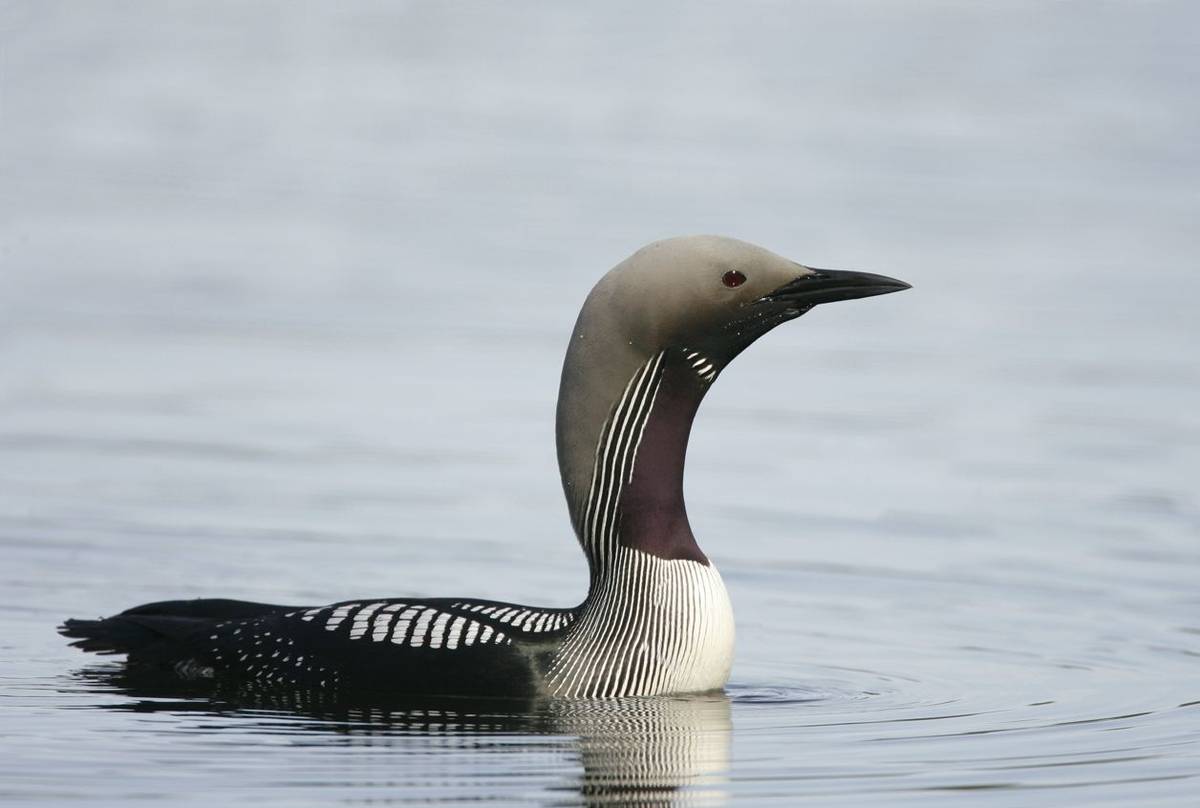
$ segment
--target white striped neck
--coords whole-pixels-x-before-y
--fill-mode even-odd
[[[709,561],[700,549],[689,524],[683,493],[683,474],[691,426],[701,400],[718,372],[715,363],[697,350],[674,348],[659,352],[641,364],[623,386],[597,436],[586,499],[574,511],[575,529],[589,561],[593,582],[605,576],[618,547],[627,547],[664,560],[685,559],[707,565]]]
[[[727,682],[733,658],[735,631],[732,609],[721,577],[713,565],[685,559],[666,560],[635,549],[619,546],[609,561],[606,575],[593,581],[593,586],[562,643],[555,647],[542,674],[543,687],[549,695],[588,698],[706,691],[719,689]]]

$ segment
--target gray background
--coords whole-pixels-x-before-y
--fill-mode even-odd
[[[894,805],[960,789],[994,802],[1187,804],[1197,771],[1200,632],[1200,382],[1196,266],[1200,125],[1195,6],[1181,2],[915,2],[609,3],[589,8],[530,3],[5,3],[0,6],[0,618],[4,731],[0,795],[23,801],[248,800],[294,804],[396,799],[571,801],[596,772],[637,782],[638,774],[588,757],[586,738],[618,744],[719,736],[720,753],[690,760],[681,781],[715,800],[786,803],[799,795]],[[552,421],[561,353],[579,304],[599,274],[646,241],[694,231],[735,235],[811,265],[885,272],[915,285],[903,295],[822,308],[766,338],[723,374],[697,419],[686,484],[694,530],[727,579],[739,620],[739,658],[718,725],[657,726],[640,740],[589,716],[509,742],[493,733],[346,728],[277,714],[185,710],[130,713],[131,697],[80,678],[91,665],[52,633],[61,617],[105,614],[154,599],[215,595],[312,604],[359,596],[463,594],[568,606],[584,595],[584,565],[569,532],[554,463]]]

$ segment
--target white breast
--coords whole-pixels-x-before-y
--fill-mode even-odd
[[[601,697],[696,692],[718,689],[727,682],[732,662],[735,632],[731,605],[722,580],[715,567],[688,560],[666,560],[621,546],[604,580],[596,585],[571,633],[556,651],[551,664],[545,672],[543,686],[549,695],[576,697]]]

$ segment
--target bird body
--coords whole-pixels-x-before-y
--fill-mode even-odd
[[[587,598],[574,609],[550,609],[466,598],[368,599],[317,607],[291,607],[226,600],[173,601],[140,606],[104,620],[68,620],[60,630],[85,651],[128,654],[129,664],[166,670],[177,676],[304,690],[481,696],[601,697],[708,691],[725,685],[732,663],[735,631],[731,603],[719,573],[695,542],[683,500],[683,468],[692,421],[704,395],[728,362],[764,333],[821,303],[902,290],[908,285],[879,275],[811,269],[744,242],[712,235],[656,241],[616,266],[592,289],[574,328],[563,368],[556,427],[559,464],[572,524],[590,568]]]

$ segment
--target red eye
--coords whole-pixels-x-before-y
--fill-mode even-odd
[[[725,286],[732,288],[742,285],[746,280],[746,276],[742,273],[736,270],[732,270],[724,273],[722,277],[722,281]]]

